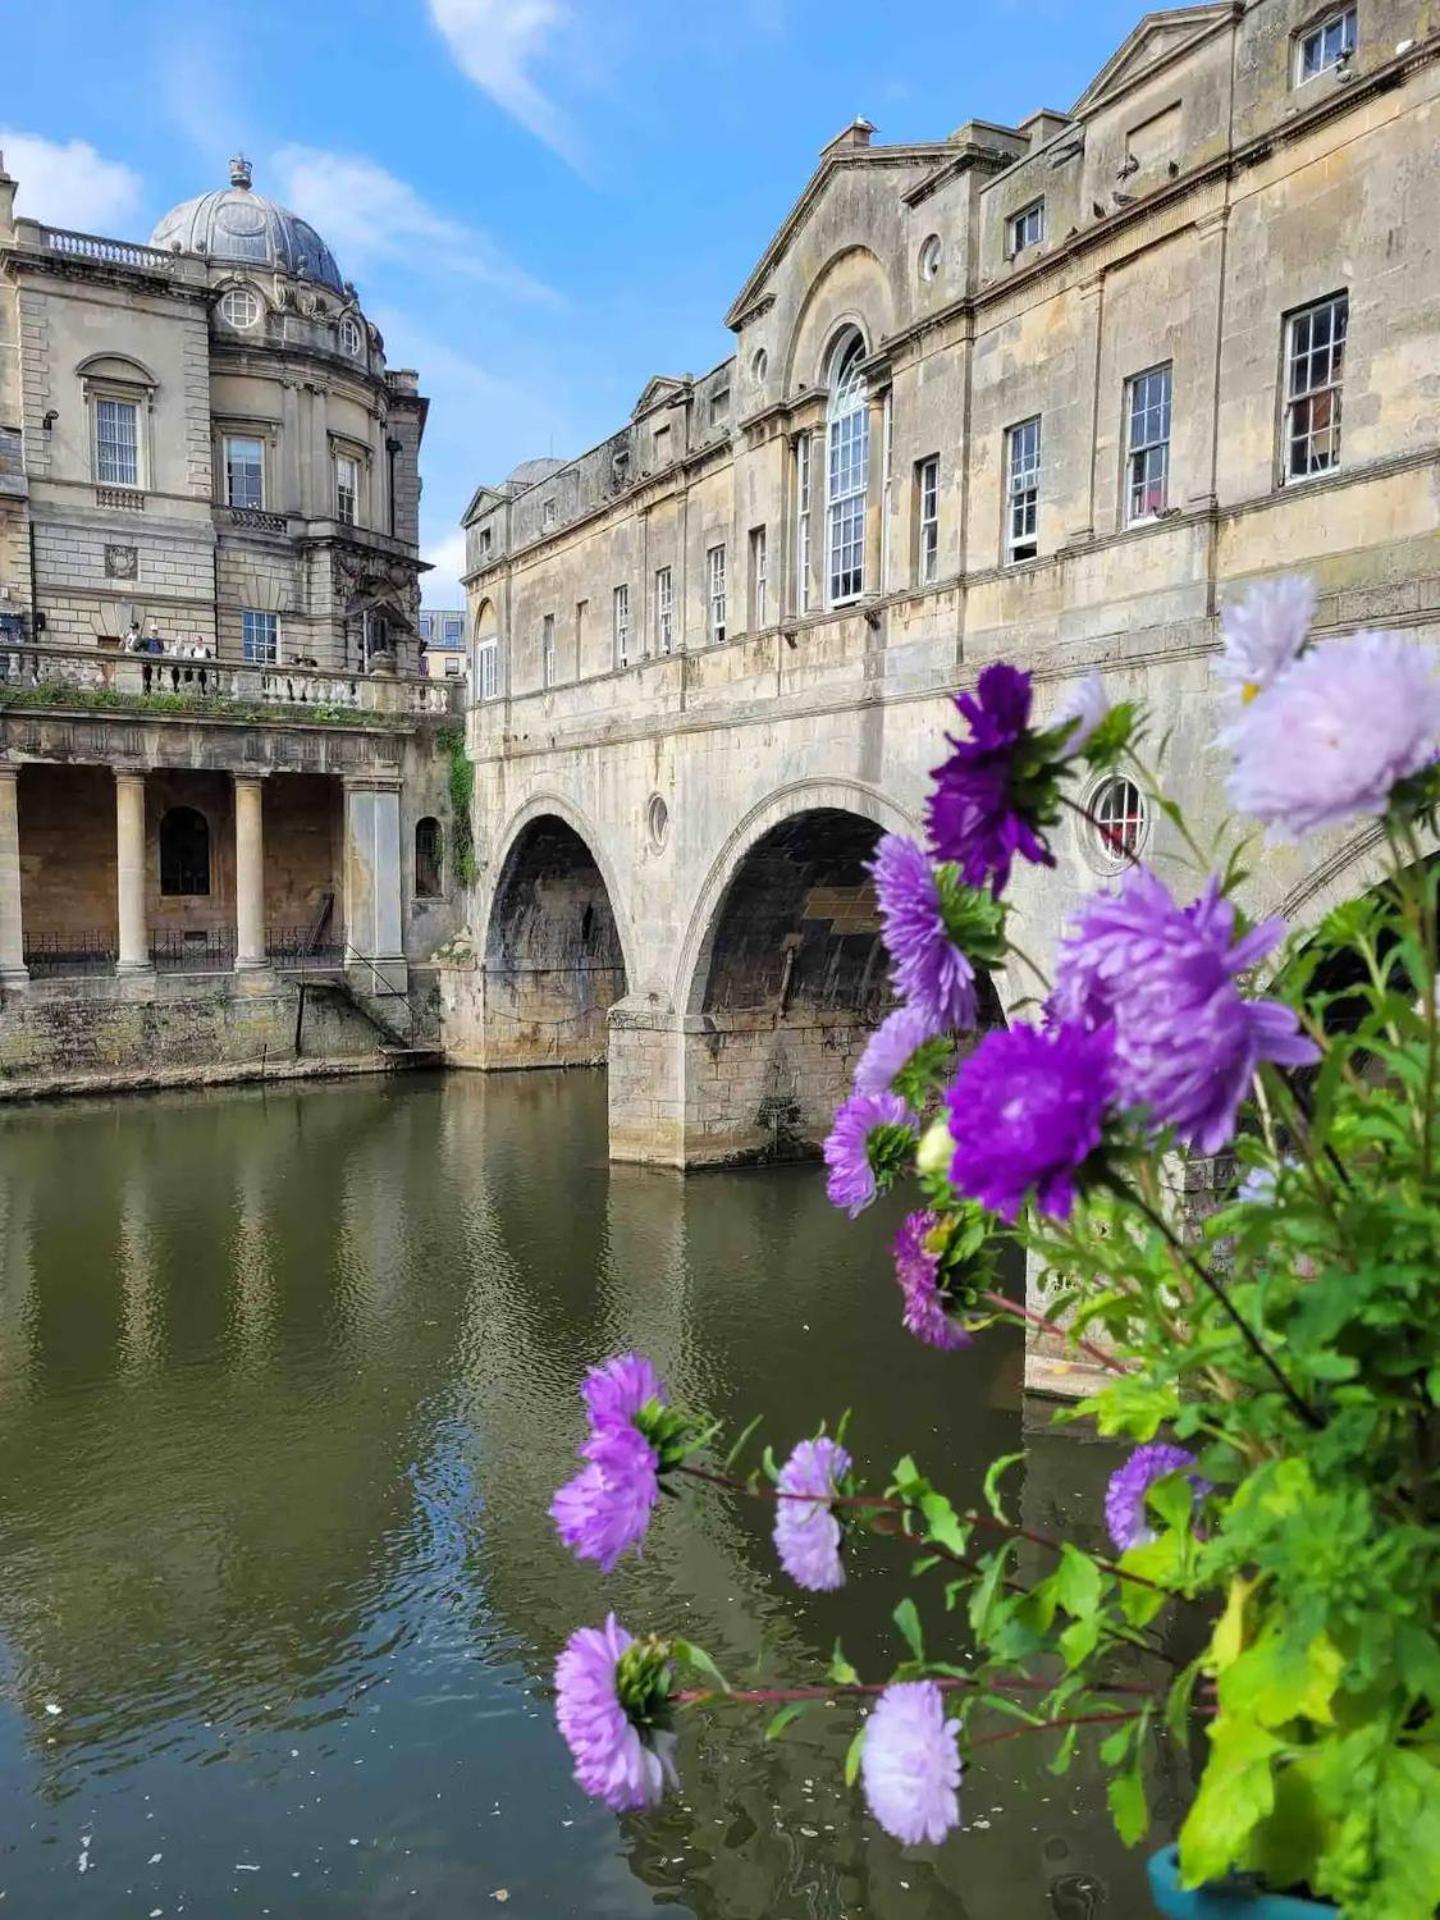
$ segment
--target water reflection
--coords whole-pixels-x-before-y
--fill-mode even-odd
[[[1113,1843],[1085,1777],[1057,1783],[1030,1741],[1006,1742],[966,1782],[969,1834],[940,1853],[907,1856],[864,1820],[839,1783],[849,1717],[818,1709],[775,1744],[691,1723],[681,1752],[685,1793],[654,1818],[617,1824],[581,1800],[550,1722],[544,1677],[566,1632],[612,1605],[634,1627],[672,1626],[702,1640],[736,1674],[807,1675],[840,1635],[859,1665],[886,1663],[901,1564],[868,1542],[846,1593],[807,1600],[775,1584],[762,1517],[724,1502],[666,1504],[645,1563],[603,1581],[559,1551],[544,1512],[578,1437],[574,1383],[585,1365],[624,1344],[651,1351],[677,1394],[739,1421],[762,1409],[784,1440],[853,1405],[855,1446],[876,1477],[907,1446],[962,1496],[975,1494],[984,1462],[1020,1442],[1019,1352],[1013,1342],[950,1358],[924,1353],[898,1333],[883,1247],[894,1222],[837,1220],[807,1168],[679,1180],[604,1163],[604,1083],[588,1075],[541,1075],[186,1096],[0,1115],[0,1790],[11,1813],[0,1838],[0,1887],[12,1911],[60,1916],[218,1911],[326,1916],[457,1915],[503,1890],[515,1915],[641,1915],[660,1902],[697,1915],[1076,1920],[1142,1911],[1139,1870]],[[1095,1511],[1108,1457],[1069,1441],[1046,1444],[1023,1495],[1029,1515]]]

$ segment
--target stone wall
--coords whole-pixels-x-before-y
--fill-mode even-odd
[[[20,768],[18,786],[22,921],[29,934],[67,936],[96,933],[112,945],[117,937],[116,857],[117,847],[115,780],[107,767],[26,765]]]

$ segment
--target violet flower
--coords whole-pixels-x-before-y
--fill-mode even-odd
[[[1153,1443],[1138,1447],[1110,1477],[1105,1498],[1106,1523],[1112,1540],[1119,1553],[1152,1542],[1157,1536],[1146,1511],[1146,1496],[1150,1487],[1173,1472],[1195,1465],[1194,1456],[1183,1448],[1165,1443]],[[1210,1490],[1210,1483],[1195,1475],[1189,1477],[1197,1504]]]
[[[976,1024],[977,1008],[974,966],[949,937],[944,921],[939,887],[928,854],[911,839],[891,833],[881,839],[871,868],[895,987],[909,1005],[932,1022],[932,1030],[969,1030]]]
[[[948,737],[952,755],[934,774],[935,790],[927,804],[930,846],[937,859],[955,863],[967,885],[978,887],[989,881],[997,896],[1004,889],[1016,854],[1032,863],[1054,865],[1054,859],[1038,828],[1041,823],[1029,816],[1037,809],[1020,805],[1016,789],[1017,761],[1027,732],[1032,698],[1030,676],[1007,664],[995,662],[980,674],[975,695],[959,695],[955,704],[971,730],[966,741]]]
[[[855,1071],[854,1086],[856,1092],[869,1095],[892,1094],[894,1078],[923,1044],[935,1036],[935,1029],[924,1012],[912,1006],[903,1006],[890,1013],[870,1039]]]
[[[913,1141],[916,1129],[914,1117],[904,1100],[892,1093],[873,1094],[855,1093],[838,1109],[822,1152],[828,1170],[827,1195],[832,1205],[845,1208],[853,1219],[874,1201],[882,1183],[888,1185]]]
[[[1222,613],[1223,653],[1217,665],[1217,677],[1246,704],[1274,682],[1299,655],[1313,621],[1317,598],[1313,582],[1305,577],[1291,576],[1255,584],[1244,598],[1227,606]]]
[[[558,1490],[549,1509],[561,1540],[578,1558],[595,1560],[607,1574],[627,1549],[642,1542],[659,1495],[660,1455],[639,1420],[647,1409],[664,1410],[665,1394],[651,1361],[639,1354],[625,1353],[590,1371],[581,1387],[589,1421],[586,1439],[577,1451],[585,1464],[580,1473]]]
[[[962,1772],[956,1723],[945,1718],[943,1694],[932,1680],[893,1683],[883,1691],[867,1722],[861,1754],[861,1775],[869,1810],[885,1831],[904,1844],[939,1843],[960,1821],[958,1791]]]
[[[902,1321],[907,1330],[923,1343],[940,1350],[953,1351],[973,1344],[970,1332],[948,1312],[939,1281],[939,1254],[930,1248],[930,1238],[939,1224],[939,1216],[931,1210],[912,1213],[904,1221],[893,1245],[896,1278],[904,1298]]]
[[[798,1586],[809,1591],[832,1591],[844,1585],[845,1575],[840,1556],[841,1527],[830,1503],[851,1467],[850,1454],[834,1440],[824,1436],[799,1442],[780,1471],[778,1487],[781,1497],[777,1502],[773,1536],[783,1569]]]
[[[557,1722],[575,1760],[575,1778],[583,1790],[616,1812],[640,1811],[658,1805],[667,1783],[678,1784],[673,1761],[675,1735],[650,1723],[653,1715],[662,1708],[667,1690],[662,1659],[634,1662],[640,1679],[639,1696],[627,1705],[622,1699],[622,1664],[636,1643],[611,1613],[602,1629],[582,1628],[571,1635],[556,1664]]]

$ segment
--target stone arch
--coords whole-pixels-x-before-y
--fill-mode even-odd
[[[485,1065],[492,1067],[603,1065],[607,1056],[609,1010],[626,992],[631,972],[612,871],[595,834],[572,807],[556,798],[536,797],[517,815],[501,842],[484,916]]]
[[[799,388],[824,385],[830,351],[836,338],[849,326],[859,330],[870,353],[896,329],[895,294],[883,263],[870,249],[855,243],[836,251],[811,281],[791,331],[785,362],[785,390],[792,394]]]
[[[154,389],[160,385],[156,376],[144,363],[127,354],[104,353],[89,356],[76,365],[75,374],[84,381],[105,381]]]

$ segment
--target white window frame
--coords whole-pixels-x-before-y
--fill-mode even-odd
[[[762,525],[752,529],[749,536],[752,610],[752,631],[764,630],[768,619],[768,528]]]
[[[706,549],[707,631],[709,642],[714,645],[724,644],[727,628],[727,562],[726,547],[723,542]]]
[[[221,448],[225,505],[236,510],[264,511],[266,503],[266,442],[261,434],[225,432]],[[258,498],[236,498],[236,472],[248,472],[253,469],[258,473]],[[258,463],[247,459],[242,462],[232,459],[232,447],[257,448],[259,453]]]
[[[140,491],[145,485],[143,453],[142,402],[137,396],[96,390],[91,396],[95,481],[96,485]],[[102,430],[106,409],[115,409],[113,420],[117,425],[124,414],[129,414],[131,437],[128,443],[123,436],[105,435]],[[112,472],[104,471],[107,455],[110,459]],[[117,454],[130,456],[128,461],[115,459]]]
[[[444,677],[461,677],[463,670],[463,662],[458,656],[450,655],[444,660]]]
[[[359,519],[361,463],[352,453],[337,451],[333,457],[335,517],[340,524],[358,525]],[[348,467],[351,476],[350,485],[346,486],[343,476]]]
[[[1004,549],[1006,563],[1012,565],[1025,563],[1038,557],[1038,504],[1042,441],[1042,416],[1036,415],[1015,424],[1005,431],[1005,530]]]
[[[1336,470],[1341,465],[1344,365],[1348,336],[1348,289],[1334,293],[1287,316],[1284,328],[1284,404],[1281,468],[1282,484],[1293,485]],[[1329,453],[1317,463],[1316,444],[1329,440]],[[1303,445],[1306,449],[1304,469],[1296,470],[1296,452]],[[1316,344],[1317,322],[1325,315],[1325,338]],[[1326,416],[1325,424],[1317,431],[1314,421],[1317,410]]]
[[[615,587],[612,594],[612,624],[614,663],[617,670],[626,668],[630,663],[631,627],[630,604],[630,590],[627,582]]]
[[[278,613],[248,608],[241,611],[242,656],[248,664],[271,665],[279,663],[281,635]]]
[[[1007,224],[1007,251],[1012,260],[1024,251],[1042,243],[1045,237],[1045,202],[1042,196],[1030,202],[1009,217]]]
[[[476,696],[479,701],[486,702],[495,700],[499,695],[499,647],[498,634],[480,639],[475,648],[476,673]]]
[[[796,532],[795,548],[796,570],[796,611],[803,614],[810,610],[812,593],[811,574],[812,550],[812,448],[811,437],[808,432],[799,435],[795,442]]]
[[[831,355],[830,399],[827,408],[826,511],[826,604],[833,609],[854,604],[866,590],[865,555],[869,481],[869,401],[862,369],[867,350],[858,330],[851,330],[836,343]]]
[[[241,331],[252,329],[261,318],[263,307],[259,297],[250,287],[231,287],[222,294],[219,303],[219,309],[222,316],[231,327]],[[236,310],[243,303],[244,318],[240,317]]]
[[[1354,55],[1358,41],[1357,7],[1353,3],[1334,10],[1296,35],[1293,84],[1299,87],[1345,65]],[[1315,65],[1307,67],[1311,48],[1315,54]]]
[[[343,352],[353,358],[359,358],[364,343],[362,330],[358,321],[351,315],[344,315],[340,321],[338,331],[339,344]]]
[[[1173,364],[1164,363],[1131,377],[1125,386],[1126,442],[1125,496],[1125,525],[1136,526],[1150,523],[1168,510],[1173,390]]]
[[[918,526],[917,570],[919,585],[926,586],[933,584],[938,576],[938,545],[939,455],[927,457],[917,463],[917,492]]]
[[[541,651],[542,677],[543,686],[548,689],[554,686],[557,680],[556,616],[552,613],[547,613],[542,620]]]
[[[442,620],[442,637],[447,645],[463,646],[464,636],[464,616],[444,616]]]
[[[661,655],[670,655],[674,648],[674,604],[673,571],[669,565],[655,570],[655,610],[657,651]]]

